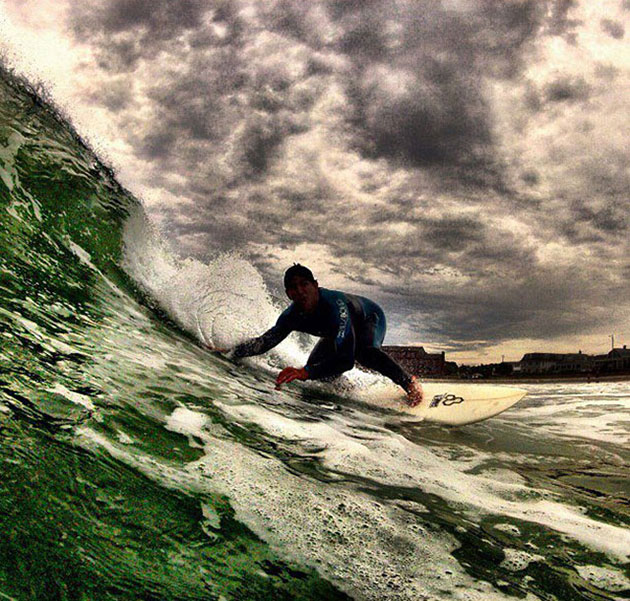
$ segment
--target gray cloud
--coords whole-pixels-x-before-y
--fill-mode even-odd
[[[352,66],[334,74],[344,78],[348,103],[345,111],[355,131],[357,145],[367,156],[399,158],[413,163],[472,163],[482,169],[493,161],[489,160],[492,145],[490,115],[479,83],[482,75],[491,69],[497,75],[508,76],[518,71],[521,46],[535,34],[543,13],[538,2],[526,2],[481,5],[462,14],[441,9],[435,2],[304,3],[281,1],[257,7],[260,13],[252,23],[245,23],[238,13],[238,3],[230,1],[208,10],[204,3],[191,1],[180,3],[162,1],[150,4],[132,0],[73,6],[73,32],[79,39],[92,41],[99,50],[103,68],[117,72],[137,70],[139,61],[167,51],[189,66],[183,73],[170,73],[168,84],[150,95],[169,116],[155,123],[166,131],[216,140],[216,122],[228,127],[252,110],[272,113],[285,109],[296,112],[296,106],[286,106],[292,88],[324,66],[316,52],[323,49],[347,56]],[[246,61],[243,50],[252,39],[250,26],[261,27],[280,34],[283,40],[296,40],[305,45],[309,70],[297,78],[282,69],[280,60],[267,66]],[[280,143],[285,131],[266,134],[260,131],[249,137],[252,147],[240,154],[255,172],[269,164],[262,146]],[[152,131],[145,145],[148,157],[169,151],[173,134]],[[236,86],[247,91],[248,101],[241,111],[232,111]],[[210,50],[198,57],[176,49],[185,35],[190,46]],[[323,29],[335,27],[335,35],[325,44]],[[211,25],[201,26],[205,14]],[[262,58],[263,46],[254,56]],[[321,10],[313,15],[313,4]]]
[[[484,76],[512,77],[521,67],[520,49],[535,33],[541,22],[542,14],[539,3],[531,2],[474,5],[464,13],[443,9],[435,2],[398,2],[392,11],[391,3],[374,1],[367,5],[352,3],[330,3],[333,15],[344,30],[336,47],[353,61],[354,68],[347,85],[353,125],[364,134],[358,144],[367,156],[382,156],[409,161],[411,165],[472,163],[478,168],[485,168],[492,150],[491,117],[483,92],[482,84]]]
[[[421,296],[409,293],[404,286],[388,288],[386,302],[399,320],[408,322],[414,329],[425,332],[429,340],[443,340],[444,324],[448,324],[448,339],[459,342],[454,346],[469,348],[471,340],[485,340],[478,348],[510,340],[535,336],[541,339],[551,340],[576,334],[586,334],[596,331],[610,322],[610,315],[606,310],[606,302],[601,293],[602,282],[586,269],[576,266],[563,270],[534,269],[527,278],[512,278],[508,272],[501,277],[492,276],[493,289],[477,283],[467,288],[455,284],[451,290],[443,289],[438,292],[424,291]]]
[[[572,44],[576,44],[576,38],[575,29],[582,24],[580,20],[569,17],[570,12],[578,6],[577,0],[557,0],[551,3],[551,16],[547,25],[550,34],[562,36]]]
[[[367,287],[390,309],[396,321],[437,340],[491,344],[514,337],[556,337],[599,326],[607,320],[601,297],[614,290],[622,267],[614,267],[628,249],[626,153],[619,141],[603,147],[609,113],[621,113],[608,91],[624,87],[628,75],[621,67],[599,61],[583,67],[569,62],[537,72],[531,68],[549,37],[559,37],[558,47],[577,48],[581,24],[577,0],[450,1],[380,0],[182,1],[106,1],[70,4],[72,36],[94,50],[104,80],[114,84],[101,94],[96,84],[89,97],[116,113],[122,134],[137,158],[145,162],[147,186],[169,191],[170,197],[153,208],[182,253],[203,256],[214,250],[239,250],[252,260],[274,286],[287,258],[296,247],[325,248],[321,262],[350,286]],[[624,37],[623,23],[603,19],[601,39]],[[604,261],[615,277],[592,275]],[[602,149],[588,147],[594,139]]]
[[[459,73],[426,57],[422,78],[416,78],[403,93],[392,94],[391,90],[383,87],[377,76],[367,77],[356,87],[350,90],[350,97],[354,102],[353,123],[363,130],[364,137],[359,143],[365,156],[398,158],[415,165],[442,163],[456,163],[483,152],[491,143],[491,137],[484,100],[474,86],[466,85]]]
[[[107,0],[72,6],[73,16],[71,24],[76,35],[82,38],[98,36],[102,34],[115,34],[132,31],[143,42],[152,40],[156,43],[177,37],[182,31],[196,28],[201,25],[201,20],[208,4],[200,0],[163,0],[149,3],[144,0]]]
[[[106,84],[99,89],[92,91],[88,98],[95,104],[101,104],[113,113],[121,113],[129,110],[134,101],[134,83],[133,78],[126,75],[114,76],[109,79]]]
[[[625,35],[625,30],[624,25],[616,21],[609,19],[602,19],[600,24],[603,31],[607,33],[615,39],[622,39]]]
[[[549,82],[544,89],[544,96],[547,101],[558,102],[589,99],[590,91],[590,87],[583,77],[574,77],[564,76]]]

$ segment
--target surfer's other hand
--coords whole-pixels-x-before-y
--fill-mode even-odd
[[[308,373],[305,368],[286,367],[279,373],[276,379],[276,389],[280,389],[282,384],[288,383],[292,381],[297,379],[304,380],[308,379]]]
[[[407,391],[407,404],[411,407],[415,407],[423,402],[423,392],[422,387],[419,381],[416,376],[412,376],[411,382]]]

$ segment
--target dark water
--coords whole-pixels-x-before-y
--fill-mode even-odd
[[[174,258],[148,225],[138,205],[54,111],[3,71],[0,86],[0,599],[593,599],[630,599],[630,384],[536,385],[517,407],[486,422],[458,429],[407,423],[397,413],[354,401],[352,392],[370,377],[352,373],[344,387],[273,390],[269,370],[304,351],[300,341],[290,341],[262,363],[243,367],[202,351],[198,338],[224,344],[256,331],[275,314],[274,302],[252,266],[233,256],[217,257],[206,264]]]

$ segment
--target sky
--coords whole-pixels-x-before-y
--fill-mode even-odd
[[[0,0],[0,48],[6,62],[42,85],[98,153],[113,165],[122,184],[137,196],[178,254],[208,260],[221,251],[238,252],[257,267],[273,291],[279,291],[283,271],[295,261],[310,266],[322,286],[362,294],[379,302],[388,314],[388,344],[418,344],[460,363],[515,361],[528,351],[607,353],[613,334],[617,346],[630,342],[630,44],[630,0],[81,0]]]

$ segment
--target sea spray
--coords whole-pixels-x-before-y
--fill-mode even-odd
[[[271,297],[261,275],[252,264],[235,254],[225,253],[205,262],[192,258],[179,258],[142,211],[138,209],[126,222],[124,231],[125,257],[123,263],[126,270],[181,327],[196,337],[202,344],[222,348],[229,348],[251,337],[258,336],[273,325],[282,309]],[[291,360],[305,361],[305,351],[294,338],[284,342],[266,358],[259,360],[257,364],[272,367]]]

